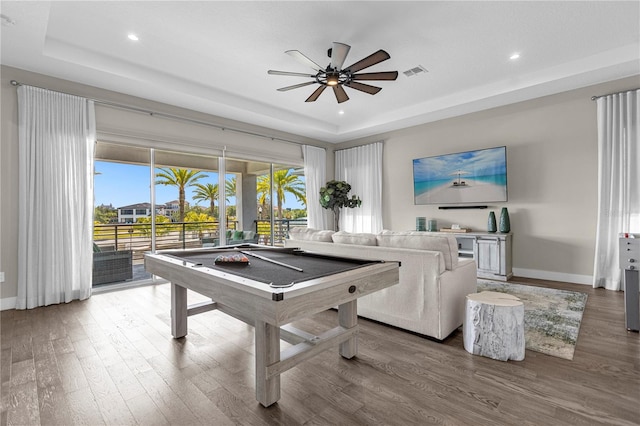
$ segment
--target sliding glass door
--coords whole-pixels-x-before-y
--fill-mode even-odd
[[[153,278],[143,270],[144,252],[165,249],[181,249],[219,246],[225,244],[250,243],[282,245],[292,226],[306,226],[306,201],[304,176],[302,170],[291,165],[235,159],[98,142],[96,149],[94,235],[94,272],[101,269],[102,278],[94,278],[94,285],[148,280]]]
[[[256,191],[258,199],[258,214],[259,218],[257,222],[260,233],[267,236],[270,244],[277,245],[283,245],[283,241],[287,236],[291,226],[306,226],[306,199],[304,173],[300,168],[279,164],[270,164],[268,172],[258,175],[256,181]]]
[[[142,266],[144,251],[151,249],[148,227],[152,207],[149,188],[150,169],[150,150],[110,144],[98,144],[96,148],[94,179],[94,227],[93,286],[99,286],[131,281],[149,280],[152,276],[145,272]]]
[[[156,208],[156,244],[154,249],[209,247],[218,245],[220,237],[219,218],[221,213],[219,209],[219,178],[217,157],[165,151],[154,151],[155,166],[154,181]]]

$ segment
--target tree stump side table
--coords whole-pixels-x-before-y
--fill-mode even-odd
[[[470,353],[504,361],[511,360],[521,361],[525,356],[524,319],[524,305],[518,298],[512,295],[496,292],[484,291],[466,296],[466,304],[465,321],[463,325],[463,332],[464,348]]]

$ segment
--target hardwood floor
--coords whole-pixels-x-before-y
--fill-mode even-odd
[[[361,320],[360,355],[349,362],[332,349],[282,374],[282,399],[269,409],[261,408],[254,397],[253,328],[215,311],[189,318],[189,335],[176,341],[170,337],[170,286],[166,284],[96,294],[86,301],[22,311],[1,312],[1,424],[41,425],[133,425],[137,424],[358,425],[466,424],[483,425],[564,425],[569,424],[636,425],[640,424],[640,334],[625,331],[623,294],[579,285],[527,279],[513,279],[518,282],[585,292],[589,295],[573,362],[528,351],[523,362],[503,362],[472,355],[464,351],[460,329],[442,344],[367,320]],[[332,326],[338,313],[330,310],[295,325],[314,334]],[[190,303],[202,300],[201,296],[190,293]]]

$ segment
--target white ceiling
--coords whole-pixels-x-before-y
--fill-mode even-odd
[[[330,142],[339,142],[611,80],[640,74],[640,1],[519,2],[459,1],[387,2],[184,1],[32,2],[1,0],[1,12],[14,23],[2,22],[2,64]],[[302,72],[311,71],[283,52],[295,48],[323,66],[328,64],[327,50],[335,40],[352,46],[345,66],[383,48],[392,58],[362,72],[398,70],[400,74],[396,81],[368,82],[384,89],[374,96],[347,88],[350,100],[339,105],[331,91],[325,91],[315,103],[304,103],[315,85],[280,93],[275,89],[303,82],[305,78],[266,75],[269,69]],[[402,72],[420,65],[429,71],[407,78]],[[137,43],[126,38],[131,31],[140,37]],[[514,51],[522,55],[517,61],[508,59]]]

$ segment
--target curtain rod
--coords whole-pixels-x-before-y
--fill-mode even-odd
[[[591,99],[593,101],[597,100],[599,98],[608,96],[613,95],[619,94],[632,91],[640,90],[640,88],[636,88],[634,89],[630,89],[624,90],[617,92],[606,94],[604,95],[592,96]]]
[[[343,148],[334,150],[334,153],[340,151],[352,149],[361,147],[371,145],[378,143],[380,143],[384,145],[385,141],[386,140],[378,140],[380,141],[371,142],[360,145],[356,145],[352,147]]]
[[[279,141],[299,146],[304,145],[304,143],[289,140],[273,136],[266,135],[235,128],[215,124],[204,121],[189,118],[172,114],[157,112],[129,105],[93,98],[86,98],[98,104],[109,107],[127,110],[158,117],[172,119],[178,121],[183,121],[219,129],[223,131],[227,130],[247,135],[270,139],[274,141]],[[22,86],[24,85],[66,94],[76,96],[80,96],[69,93],[62,92],[38,86],[35,86],[22,83],[12,79],[10,82],[12,86]]]

